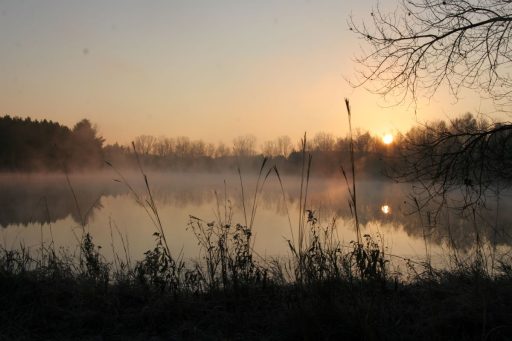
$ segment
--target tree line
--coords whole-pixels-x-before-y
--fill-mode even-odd
[[[140,135],[135,138],[131,146],[124,146],[117,144],[104,146],[105,159],[118,167],[137,167],[137,162],[141,162],[146,167],[163,170],[187,171],[192,170],[214,172],[231,171],[239,167],[246,171],[258,171],[263,158],[269,159],[282,173],[298,173],[301,169],[303,154],[301,141],[293,142],[291,138],[285,135],[258,144],[256,137],[252,135],[239,136],[233,139],[229,145],[223,142],[215,144],[205,142],[201,140],[193,140],[185,136],[173,137],[156,137],[149,135]],[[313,155],[312,170],[313,175],[327,175],[340,174],[340,165],[348,165],[350,145],[349,137],[338,137],[324,132],[320,132],[306,140],[306,153]],[[354,136],[354,144],[355,158],[360,171],[373,176],[382,176],[384,172],[384,159],[391,157],[395,153],[396,148],[384,144],[380,136],[372,136],[368,131],[356,130]],[[136,150],[137,157],[133,157]]]
[[[104,139],[97,134],[97,130],[88,119],[84,119],[75,124],[72,129],[58,123],[46,120],[33,120],[29,118],[12,117],[8,115],[0,118],[0,170],[5,171],[74,171],[83,169],[103,167],[103,147]]]
[[[144,167],[160,170],[191,171],[231,171],[240,167],[247,171],[257,171],[264,156],[276,164],[281,172],[289,173],[298,172],[302,164],[302,141],[293,142],[289,136],[282,136],[258,144],[255,136],[249,135],[236,137],[229,145],[223,142],[215,144],[189,138],[185,136],[171,137],[137,136],[131,145],[107,144],[94,125],[85,118],[70,128],[52,121],[6,116],[0,118],[0,171],[75,171],[106,168],[106,161],[118,168],[137,168],[140,161]],[[512,159],[511,134],[507,126],[467,114],[450,121],[435,121],[415,126],[403,134],[396,134],[391,145],[384,144],[381,137],[359,129],[353,132],[354,153],[358,172],[362,175],[376,176],[389,175],[405,181],[425,180],[434,176],[450,176],[443,181],[451,181],[455,184],[470,184],[483,179],[510,178],[509,171],[512,167],[508,166]],[[306,152],[313,156],[312,175],[339,175],[341,165],[347,167],[350,159],[350,136],[339,137],[323,132],[319,132],[306,140]],[[488,136],[480,132],[497,131]],[[469,147],[473,152],[464,154]],[[486,152],[478,154],[478,149]],[[458,152],[459,158],[453,158]]]
[[[282,136],[258,144],[255,136],[251,135],[240,136],[233,139],[229,145],[223,142],[215,144],[189,138],[185,136],[171,137],[156,137],[148,135],[137,136],[131,145],[107,144],[94,125],[88,119],[83,119],[70,128],[59,123],[48,120],[37,120],[7,116],[0,117],[0,171],[76,171],[104,168],[106,161],[119,168],[138,167],[138,162],[142,162],[145,167],[166,170],[177,170],[182,171],[193,170],[216,171],[232,170],[241,166],[249,170],[257,170],[263,157],[267,157],[279,165],[282,171],[292,171],[300,165],[302,154],[300,140],[294,143],[289,136]],[[319,132],[307,141],[307,149],[315,158],[314,166],[320,174],[334,173],[350,149],[348,137],[338,138],[330,134]],[[379,138],[358,130],[355,134],[355,150],[360,159],[367,158],[379,158],[383,152],[390,152],[390,148],[386,148]]]

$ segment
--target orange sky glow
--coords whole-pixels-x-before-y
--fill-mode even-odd
[[[360,41],[348,30],[347,20],[350,14],[361,20],[367,18],[375,0],[353,1],[228,1],[151,1],[143,4],[137,1],[50,1],[27,0],[0,2],[0,47],[2,55],[0,66],[0,114],[54,120],[71,127],[82,118],[90,118],[108,142],[129,143],[136,135],[147,134],[158,136],[187,136],[209,142],[230,141],[239,135],[254,134],[260,143],[286,134],[296,141],[306,131],[311,135],[321,131],[344,137],[348,128],[344,104],[344,97],[350,98],[353,111],[353,125],[381,136],[388,132],[404,131],[417,122],[439,118],[444,119],[467,112],[479,112],[487,106],[478,96],[470,95],[456,103],[444,93],[430,101],[420,101],[417,106],[397,106],[385,108],[386,103],[361,88],[352,89],[345,80],[354,74],[353,56],[358,53]]]

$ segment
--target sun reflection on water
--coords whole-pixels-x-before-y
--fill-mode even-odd
[[[387,215],[391,213],[391,207],[388,205],[385,205],[381,206],[381,211],[385,214]]]

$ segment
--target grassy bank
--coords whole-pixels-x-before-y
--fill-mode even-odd
[[[113,269],[112,264],[101,263],[98,258],[66,259],[47,253],[45,258],[34,259],[22,251],[1,251],[0,267],[0,339],[11,340],[81,339],[85,340],[244,339],[305,339],[309,340],[350,339],[466,339],[503,340],[512,335],[512,271],[510,266],[504,265],[492,277],[476,263],[449,270],[441,271],[425,268],[407,280],[391,276],[365,275],[356,267],[346,268],[353,254],[346,254],[338,259],[345,270],[336,274],[334,264],[323,271],[326,277],[320,278],[304,268],[300,280],[286,281],[280,270],[290,265],[275,263],[270,267],[260,266],[258,270],[243,278],[228,270],[225,282],[219,276],[212,282],[201,277],[201,271],[183,268],[174,274],[162,270],[166,266],[160,263],[161,277],[155,272],[149,274],[149,264],[140,261],[134,268]],[[304,262],[314,267],[322,265],[308,257]]]

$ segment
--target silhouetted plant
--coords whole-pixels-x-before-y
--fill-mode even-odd
[[[106,283],[109,281],[109,277],[110,273],[109,264],[105,262],[103,257],[100,252],[101,248],[100,246],[96,246],[93,242],[92,236],[88,232],[84,234],[81,244],[80,268],[83,275],[87,278],[97,282]]]
[[[377,280],[386,280],[386,264],[389,261],[385,259],[385,255],[380,243],[374,240],[368,233],[363,236],[364,241],[360,243],[353,241],[351,243],[353,249],[350,255],[351,266],[354,267],[357,272],[362,279]]]
[[[184,263],[181,261],[175,261],[168,252],[168,251],[164,244],[162,236],[158,231],[153,234],[156,238],[156,244],[153,250],[149,250],[144,253],[144,259],[135,265],[135,275],[139,282],[157,288],[162,291],[168,290],[171,291],[176,292],[180,289],[182,272],[184,268]]]
[[[255,262],[253,258],[253,252],[250,243],[251,231],[248,227],[241,224],[232,224],[230,220],[223,224],[216,222],[206,222],[194,216],[190,216],[189,225],[189,229],[193,232],[197,239],[204,262],[197,267],[198,275],[208,288],[212,289],[225,288],[236,288],[243,286],[260,283],[267,279],[267,270]]]
[[[124,184],[129,190],[138,204],[143,207],[156,230],[152,235],[155,236],[156,244],[153,250],[146,251],[144,255],[144,259],[136,264],[135,269],[135,275],[139,282],[156,287],[163,291],[168,290],[175,292],[181,289],[181,285],[184,266],[181,256],[173,257],[165,235],[164,228],[160,216],[149,182],[148,178],[143,169],[139,154],[136,148],[136,144],[132,142],[133,151],[141,174],[144,180],[147,198],[143,197],[133,188],[119,171],[110,163],[106,162],[117,174],[121,178],[116,181]]]
[[[17,275],[26,271],[30,269],[30,264],[33,262],[26,248],[21,245],[20,249],[14,250],[9,250],[2,248],[0,258],[0,272],[4,275]]]
[[[306,209],[307,215],[306,227],[309,228],[305,231],[306,235],[304,239],[302,254],[299,256],[298,251],[290,241],[289,246],[293,256],[298,260],[295,271],[296,278],[305,283],[311,283],[335,279],[340,279],[343,273],[342,268],[344,255],[343,254],[341,244],[336,235],[336,222],[334,218],[329,226],[322,227],[315,216],[313,211]]]

